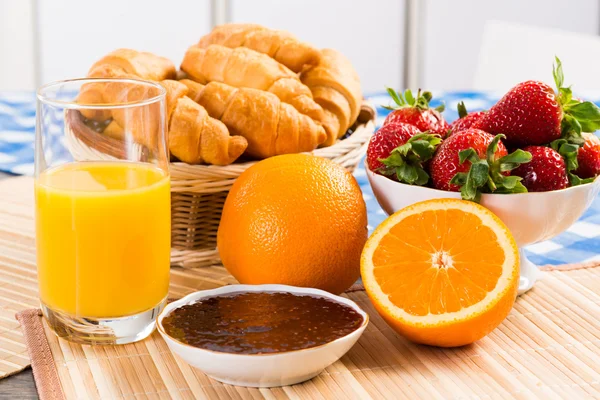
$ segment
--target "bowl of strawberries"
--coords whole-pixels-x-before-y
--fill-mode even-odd
[[[564,87],[561,63],[557,58],[553,72],[557,90],[542,82],[528,81],[516,85],[488,110],[468,113],[461,102],[458,107],[460,118],[449,125],[443,118],[441,109],[430,108],[431,93],[419,91],[415,96],[408,90],[403,93],[388,90],[396,106],[370,141],[365,162],[368,179],[378,202],[388,215],[417,202],[437,198],[459,198],[480,203],[496,214],[512,232],[521,251],[521,271],[520,294],[530,289],[536,281],[538,269],[526,257],[523,247],[555,237],[576,222],[590,205],[600,190],[600,139],[592,133],[600,128],[600,109],[592,103],[573,97],[570,87]]]

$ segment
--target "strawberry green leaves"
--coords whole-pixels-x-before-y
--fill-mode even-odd
[[[461,197],[466,200],[479,202],[482,193],[521,193],[528,192],[524,185],[520,182],[522,178],[515,176],[507,176],[503,173],[513,170],[522,164],[531,161],[532,157],[530,153],[519,149],[512,153],[500,158],[495,155],[498,149],[498,142],[506,136],[497,134],[487,148],[485,159],[481,159],[473,148],[466,149],[459,152],[459,161],[462,164],[468,161],[472,164],[468,172],[459,172],[452,179],[450,183],[460,186]]]
[[[468,114],[468,112],[464,103],[462,101],[458,103],[457,108],[459,119],[462,118],[466,117]]]
[[[421,133],[412,137],[404,144],[394,149],[387,158],[380,160],[385,166],[378,171],[382,174],[388,176],[396,176],[398,181],[409,184],[421,186],[427,184],[429,180],[429,176],[424,167],[424,163],[432,158],[437,148],[442,141],[439,136],[426,133]]]
[[[466,161],[471,161],[471,167],[467,173],[462,172],[455,175],[450,182],[452,184],[458,185],[462,188],[460,190],[462,199],[480,202],[481,192],[480,188],[482,188],[487,182],[489,178],[489,166],[486,160],[480,159],[475,150],[471,148],[461,151],[459,154],[460,163],[462,164]]]
[[[582,101],[573,97],[571,87],[564,87],[564,77],[561,60],[555,57],[556,64],[553,67],[553,75],[558,93],[558,99],[563,111],[563,118],[561,122],[561,137],[570,143],[578,146],[582,145],[584,141],[581,136],[581,132],[594,132],[600,128],[600,109],[594,103]]]
[[[437,111],[441,113],[445,110],[445,104],[443,101],[442,103],[434,108]]]
[[[407,95],[403,96],[401,92],[400,94],[393,89],[388,87],[385,88],[387,92],[395,103],[396,103],[397,107],[387,106],[382,106],[385,108],[391,110],[395,109],[399,107],[404,107],[409,105],[409,101],[406,96]],[[410,93],[410,97],[412,98],[412,94],[408,89],[405,91]],[[414,99],[410,99],[412,100],[413,103]]]
[[[563,109],[567,115],[575,120],[579,125],[582,132],[594,132],[600,128],[600,109],[594,103],[588,102],[575,102],[575,103],[564,106]]]
[[[577,155],[579,147],[583,146],[585,141],[581,134],[583,132],[594,132],[600,129],[600,108],[593,103],[589,102],[584,102],[573,97],[572,92],[570,87],[563,87],[564,81],[564,76],[560,59],[555,57],[556,64],[553,67],[553,76],[558,92],[558,98],[564,114],[561,123],[561,138],[550,143],[550,147],[556,151],[564,158],[566,165],[567,173],[571,186],[575,186],[593,181],[593,179],[582,179],[573,173],[578,167]]]
[[[566,165],[567,171],[572,171],[578,168],[577,154],[578,150],[578,146],[574,145],[570,143],[565,139],[559,139],[550,143],[550,147],[561,155],[565,161]]]
[[[562,64],[559,58],[555,56],[555,60],[556,64],[553,64],[553,76],[555,84],[559,91],[565,88],[563,88],[564,80],[564,75],[562,67]],[[570,92],[570,88],[567,88],[569,91]]]
[[[429,103],[432,98],[431,92],[427,91],[422,92],[419,88],[416,98],[410,89],[406,89],[403,93],[397,92],[393,89],[388,87],[386,90],[394,102],[396,106],[382,106],[385,108],[391,110],[408,107],[414,107],[421,110],[425,110],[429,109]],[[434,109],[439,112],[443,112],[445,108],[445,104],[442,104]]]
[[[594,178],[583,179],[573,173],[573,171],[577,170],[579,166],[577,157],[579,148],[579,146],[569,142],[567,139],[559,139],[550,143],[550,147],[561,155],[565,161],[568,178],[571,186],[575,186],[588,183],[593,182]]]

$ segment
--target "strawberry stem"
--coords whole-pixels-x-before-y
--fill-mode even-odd
[[[566,140],[571,144],[578,146],[583,145],[584,141],[580,132],[594,132],[600,128],[600,109],[594,103],[573,98],[571,87],[564,87],[564,75],[561,62],[559,58],[555,56],[555,63],[553,66],[553,76],[557,89],[557,97],[563,111],[563,118],[561,122],[561,130],[562,138]]]
[[[457,108],[459,119],[464,117],[468,115],[468,112],[465,105],[463,101],[462,101],[458,103]]]
[[[579,148],[579,146],[569,142],[567,139],[559,139],[550,143],[550,147],[561,155],[565,161],[567,173],[571,186],[575,186],[588,183],[593,182],[594,178],[583,179],[573,173],[573,171],[577,170],[579,166],[577,157]]]
[[[403,108],[413,107],[421,110],[425,110],[429,109],[429,103],[432,98],[431,92],[418,89],[417,93],[415,97],[410,89],[406,89],[404,93],[395,91],[395,90],[386,86],[386,90],[396,105],[382,106],[387,109],[392,110]],[[442,104],[434,109],[442,113],[446,105]]]
[[[410,138],[406,143],[395,148],[386,159],[379,159],[385,165],[377,171],[386,176],[396,176],[399,181],[407,184],[423,186],[427,184],[429,180],[429,176],[425,170],[423,163],[432,158],[437,148],[442,141],[439,135],[435,135],[424,132],[416,135]]]
[[[486,149],[486,159],[481,159],[473,148],[466,149],[459,152],[459,162],[462,164],[468,160],[471,164],[468,173],[461,172],[457,173],[449,183],[460,186],[461,197],[466,200],[479,202],[482,193],[522,193],[528,191],[520,182],[522,178],[515,176],[505,176],[502,172],[511,171],[521,164],[529,162],[532,158],[531,153],[518,149],[514,152],[498,159],[496,153],[498,148],[498,144],[505,136],[501,134],[495,136]]]

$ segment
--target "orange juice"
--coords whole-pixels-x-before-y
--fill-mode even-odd
[[[35,189],[36,199],[37,259],[40,297],[46,307],[75,316],[101,318],[133,315],[156,307],[167,295],[169,279],[170,235],[170,184],[168,174],[151,164],[120,162],[77,162],[46,170],[37,179]]]

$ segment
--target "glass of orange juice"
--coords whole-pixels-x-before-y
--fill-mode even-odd
[[[38,89],[35,160],[36,237],[39,289],[42,311],[49,325],[58,336],[83,344],[117,344],[133,342],[145,338],[154,330],[156,317],[166,303],[169,281],[170,241],[170,185],[168,165],[166,91],[157,83],[128,79],[77,79],[49,84]]]

